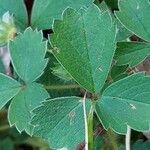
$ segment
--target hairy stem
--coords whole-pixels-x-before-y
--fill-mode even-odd
[[[85,131],[85,150],[88,150],[88,125],[87,118],[86,109],[86,105],[85,100],[86,102],[86,96],[87,92],[85,92],[83,100],[83,107],[84,117]]]
[[[127,128],[127,132],[125,140],[126,150],[130,150],[130,144],[131,134],[131,130],[129,126]]]

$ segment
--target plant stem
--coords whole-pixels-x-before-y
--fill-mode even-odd
[[[93,131],[93,109],[94,111],[93,107],[94,107],[92,104],[88,117],[88,146],[89,150],[93,150],[94,148],[94,143],[93,140],[94,142]]]
[[[127,133],[125,139],[126,150],[130,150],[130,144],[131,134],[131,130],[129,126],[127,128]]]
[[[81,87],[77,84],[69,84],[67,85],[44,85],[44,88],[48,90],[59,90],[72,89],[80,88]]]
[[[85,100],[86,102],[86,98],[87,90],[84,95],[83,102],[83,107],[84,117],[85,131],[85,150],[88,150],[88,127],[87,118],[86,109],[86,105]]]

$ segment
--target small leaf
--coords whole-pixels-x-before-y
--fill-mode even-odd
[[[21,88],[21,85],[16,81],[9,77],[5,75],[0,73],[0,109],[11,99],[18,93]]]
[[[15,70],[21,79],[28,83],[35,81],[43,72],[44,68],[45,68],[48,61],[46,60],[48,59],[44,59],[46,52],[46,42],[42,42],[42,33],[40,32],[34,31],[30,28],[27,28],[23,34],[19,34],[15,39],[14,41],[10,42],[9,46],[10,50],[11,60],[15,69]]]
[[[149,100],[150,92],[150,77],[146,77],[143,73],[138,73],[123,79],[116,82],[110,86],[104,91],[101,99],[96,106],[96,112],[100,120],[105,128],[107,129],[110,127],[116,131],[118,133],[122,134],[126,134],[127,129],[127,125],[128,125],[132,128],[138,131],[144,131],[149,130],[150,116],[150,98]]]
[[[150,4],[149,0],[120,0],[119,3],[119,12],[116,12],[116,15],[117,17],[125,27],[132,31],[132,32],[145,40],[150,41],[150,14]]]
[[[52,69],[51,68],[55,67],[55,64],[58,63],[55,58],[52,54],[48,53],[49,60],[48,64],[44,70],[44,72],[42,76],[38,79],[38,82],[42,84],[47,90],[50,93],[51,97],[51,98],[55,98],[59,96],[59,97],[72,96],[76,96],[80,94],[81,93],[80,90],[80,86],[73,80],[69,81],[65,81],[65,80],[59,78],[52,73]]]
[[[52,26],[54,18],[55,19],[60,19],[63,12],[67,7],[70,7],[75,9],[79,9],[81,7],[87,6],[91,5],[93,0],[64,0],[35,0],[33,7],[32,14],[31,23],[32,21],[32,26],[33,28],[44,29],[50,29]]]
[[[28,20],[27,13],[25,5],[23,0],[0,0],[0,17],[2,17],[2,15],[8,11],[12,14],[13,14],[15,20],[15,24],[21,29],[25,29],[26,28],[28,23],[27,24]]]
[[[14,125],[15,125],[19,132],[22,132],[24,129],[28,134],[32,134],[33,127],[30,123],[30,122],[32,115],[31,111],[35,108],[40,105],[42,101],[49,97],[49,96],[46,90],[40,85],[36,83],[32,83],[31,85],[28,85],[23,88],[19,93],[18,95],[14,97],[9,107],[9,111],[8,116],[9,122],[11,126]]]
[[[132,42],[120,42],[118,43],[117,44],[117,49],[115,54],[115,58],[117,61],[117,65],[123,65],[128,64],[131,66],[129,67],[133,67],[137,65],[143,61],[146,57],[150,55],[150,44],[148,43]]]
[[[43,102],[43,104],[41,107],[37,108],[33,111],[35,114],[31,123],[36,126],[34,130],[34,135],[35,135],[39,136],[48,141],[49,145],[53,147],[54,148],[60,148],[65,147],[69,149],[67,150],[74,150],[78,144],[80,144],[83,140],[84,142],[84,132],[85,134],[84,127],[84,116],[83,112],[82,99],[77,97],[66,97],[62,98],[58,98]],[[86,104],[87,112],[88,112],[90,108],[90,102],[86,100]]]
[[[68,9],[64,12],[63,17],[63,21],[54,21],[54,34],[50,38],[51,43],[53,47],[53,53],[57,59],[78,83],[86,89],[91,92],[99,92],[103,85],[107,77],[111,64],[115,49],[115,28],[112,23],[111,18],[108,12],[103,13],[99,10],[97,6],[93,5],[86,10],[82,9],[78,12],[72,9]]]

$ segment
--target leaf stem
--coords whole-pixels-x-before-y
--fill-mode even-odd
[[[128,125],[127,128],[127,133],[125,139],[126,150],[130,150],[130,145],[131,133],[131,129]]]
[[[86,105],[85,100],[86,102],[86,98],[87,90],[84,95],[83,102],[83,107],[84,117],[85,131],[85,150],[88,150],[88,125],[87,118],[86,109]]]
[[[90,111],[88,115],[88,146],[89,150],[93,150],[94,148],[94,143],[93,140],[94,142],[93,131],[93,116],[94,108],[92,107],[94,107],[92,104]]]
[[[44,88],[48,90],[60,90],[73,89],[79,88],[81,87],[77,84],[69,84],[67,85],[44,85]]]

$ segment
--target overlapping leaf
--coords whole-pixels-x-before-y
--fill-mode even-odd
[[[24,2],[24,0],[0,0],[0,17],[5,13],[8,11],[12,14],[13,14],[15,21],[16,24],[19,28],[24,29],[25,29],[26,26],[27,28],[28,17],[27,19],[27,14]]]
[[[120,0],[119,3],[119,7],[120,11],[115,13],[118,19],[119,19],[124,26],[137,35],[145,40],[150,41],[150,14],[150,4],[149,0]]]
[[[50,38],[51,43],[53,47],[53,53],[57,59],[71,75],[78,83],[86,89],[91,92],[99,92],[103,85],[105,81],[110,68],[115,49],[115,28],[112,23],[111,18],[108,12],[102,13],[100,11],[94,4],[86,10],[82,9],[78,12],[72,9],[68,9],[64,12],[63,17],[63,21],[55,21],[54,26],[54,34]]]
[[[10,125],[16,125],[17,128],[19,132],[22,132],[24,130],[29,134],[33,133],[32,132],[33,127],[30,123],[30,120],[32,116],[31,111],[35,108],[40,105],[42,101],[49,97],[49,96],[45,89],[40,85],[36,83],[32,83],[32,84],[25,87],[19,92],[19,94],[14,97],[9,108],[9,117],[8,115]]]
[[[115,55],[115,59],[117,60],[117,64],[120,65],[129,64],[131,68],[132,67],[135,66],[142,62],[146,57],[150,55],[150,44],[148,43],[131,42],[121,42],[117,43],[117,49]]]
[[[149,130],[150,116],[150,98],[149,100],[150,94],[150,77],[146,77],[143,73],[138,73],[118,81],[107,88],[104,92],[101,99],[96,107],[96,111],[99,118],[102,123],[107,130],[110,126],[112,128],[117,132],[123,134],[125,134],[127,130],[127,125],[128,125],[132,128],[139,131]]]
[[[44,59],[46,52],[46,42],[43,42],[42,39],[42,33],[40,32],[34,31],[30,28],[27,28],[24,33],[17,36],[14,41],[10,42],[9,47],[10,45],[10,50],[11,60],[15,69],[15,70],[21,79],[25,81],[27,83],[33,82],[35,80],[43,73],[44,68],[45,68],[48,61],[47,59]]]
[[[71,0],[39,0],[35,0],[32,13],[32,25],[34,28],[43,29],[50,29],[52,26],[53,20],[56,19],[60,19],[63,12],[67,7],[70,7],[76,9],[80,9],[81,7],[85,7],[91,5],[93,0],[75,0],[77,1]]]
[[[82,98],[74,97],[66,97],[62,98],[58,98],[43,102],[43,105],[33,111],[35,114],[34,118],[33,116],[32,124],[36,126],[34,130],[34,134],[46,139],[53,148],[60,148],[65,147],[69,150],[71,150],[75,149],[77,145],[81,143],[84,139],[85,135],[83,134],[85,133],[84,128],[84,119],[82,102]],[[86,106],[87,112],[88,112],[90,108],[90,104],[87,100]]]
[[[46,42],[42,42],[43,37],[41,33],[36,31],[34,31],[30,28],[28,28],[24,33],[17,36],[14,40],[10,42],[9,47],[11,58],[12,63],[15,70],[19,76],[22,80],[18,80],[23,84],[20,84],[16,81],[4,75],[0,75],[0,84],[2,85],[0,88],[0,108],[4,106],[9,100],[13,98],[13,99],[9,108],[8,117],[9,115],[9,121],[10,125],[15,125],[19,132],[21,132],[25,130],[27,133],[32,134],[32,131],[33,127],[30,123],[30,120],[32,116],[31,110],[40,105],[41,101],[42,101],[49,97],[49,96],[46,90],[40,85],[33,82],[34,81],[42,74],[45,67],[47,63],[47,59],[44,59],[46,51]]]
[[[20,89],[21,91],[21,85],[16,81],[9,77],[5,75],[0,73],[0,109],[12,98],[19,92]]]

